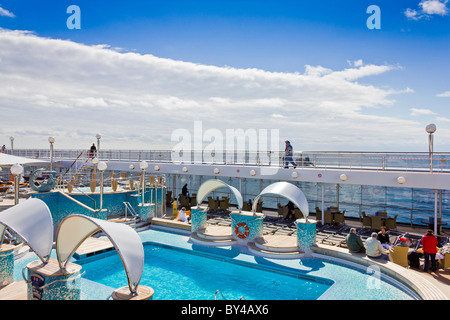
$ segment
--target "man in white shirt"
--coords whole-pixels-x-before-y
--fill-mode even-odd
[[[374,232],[371,235],[371,237],[367,239],[365,243],[366,251],[367,256],[374,258],[381,258],[386,260],[388,259],[388,255],[384,254],[385,250],[381,244],[381,243],[377,238],[377,234],[378,233]]]

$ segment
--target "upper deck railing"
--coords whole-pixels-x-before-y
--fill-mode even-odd
[[[294,152],[293,159],[299,167],[331,169],[333,168],[363,170],[372,170],[385,171],[390,170],[430,172],[430,157],[428,152],[391,152],[315,151],[303,151],[301,152]],[[163,163],[218,165],[265,166],[284,166],[284,152],[273,151],[261,152],[239,151],[224,152],[204,151],[195,151],[183,152],[171,150],[102,150],[96,155],[100,159],[106,161],[143,161]],[[450,152],[434,152],[432,159],[432,166],[433,172],[445,172],[450,173]],[[14,149],[13,155],[39,159],[50,159],[50,150],[42,149]],[[76,159],[83,150],[61,150],[53,150],[53,161]],[[89,154],[85,152],[85,157]]]

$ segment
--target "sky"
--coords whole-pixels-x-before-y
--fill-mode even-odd
[[[64,1],[0,0],[0,145],[10,146],[9,136],[14,136],[14,148],[48,148],[47,137],[55,137],[55,149],[88,149],[101,133],[101,149],[171,149],[182,141],[193,141],[200,122],[202,146],[228,147],[218,136],[225,137],[227,131],[264,134],[268,132],[279,139],[278,145],[269,147],[282,150],[286,139],[290,140],[295,151],[428,151],[427,123],[435,123],[437,128],[434,138],[434,151],[448,152],[450,148],[450,65],[450,2],[443,0],[247,1],[170,1],[84,1],[80,0]],[[176,132],[186,132],[183,138]],[[80,11],[70,9],[74,4]]]

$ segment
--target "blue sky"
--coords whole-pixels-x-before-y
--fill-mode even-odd
[[[377,142],[378,137],[373,131],[361,134],[371,135],[372,145],[354,143],[348,138],[342,140],[338,147],[348,150],[365,148],[371,150],[391,148],[412,151],[426,151],[425,124],[435,122],[443,140],[436,139],[436,148],[448,152],[450,133],[450,91],[448,54],[450,50],[450,4],[443,0],[373,1],[360,0],[344,1],[129,1],[60,1],[2,0],[0,7],[12,15],[0,15],[0,27],[9,30],[29,30],[40,38],[60,39],[88,45],[106,44],[119,53],[129,52],[209,66],[228,67],[244,70],[251,68],[274,73],[303,74],[306,66],[320,66],[334,71],[357,68],[361,65],[390,66],[389,71],[355,79],[356,84],[399,93],[390,94],[391,104],[361,105],[362,115],[409,121],[407,130],[420,130],[414,143],[405,145],[400,139],[394,146]],[[78,5],[81,10],[81,30],[69,30],[66,25],[68,5]],[[381,30],[369,30],[365,24],[369,16],[365,10],[371,5],[378,5],[381,10]],[[335,142],[316,146],[294,138],[297,144],[302,144],[313,150],[336,148]],[[281,137],[297,135],[295,131],[286,131],[280,126]],[[174,87],[170,97],[181,97]],[[1,132],[5,137],[11,133]],[[359,111],[357,105],[353,111]]]

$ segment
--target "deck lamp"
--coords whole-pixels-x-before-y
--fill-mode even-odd
[[[98,162],[97,167],[100,172],[100,212],[103,208],[103,192],[104,176],[104,172],[107,168],[107,164],[106,163],[102,161],[103,162]]]
[[[53,143],[55,142],[55,138],[54,137],[50,137],[49,136],[48,141],[50,144],[50,171],[53,171]]]
[[[101,135],[97,133],[96,135],[97,143],[97,155],[99,158],[100,154],[100,143]]]
[[[426,131],[429,135],[429,140],[428,138],[429,144],[429,149],[430,167],[430,172],[434,171],[433,170],[433,134],[436,130],[436,125],[432,123],[430,124],[428,124],[425,129]]]
[[[142,171],[141,183],[142,189],[141,187],[142,193],[142,204],[144,204],[145,186],[145,171],[148,167],[148,163],[145,161],[141,161],[139,165]]]
[[[14,203],[16,206],[19,202],[19,176],[23,173],[24,169],[21,165],[16,163],[17,164],[12,165],[10,169],[12,175],[13,173],[14,177],[14,188],[15,192]]]

